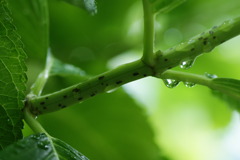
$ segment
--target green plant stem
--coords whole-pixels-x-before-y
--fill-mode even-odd
[[[81,102],[87,99],[91,98],[100,93],[107,92],[129,82],[145,77],[154,75],[153,69],[144,63],[140,60],[117,67],[110,71],[97,76],[86,81],[72,86],[56,92],[46,95],[38,97],[33,97],[29,99],[29,107],[31,112],[35,115],[51,112],[64,108],[78,102]]]
[[[39,74],[37,79],[33,85],[32,84],[30,95],[29,93],[28,97],[40,96],[45,85],[49,77],[49,73],[53,64],[54,60],[51,54],[50,50],[49,49],[47,56],[46,65],[44,70]]]
[[[97,94],[106,92],[127,83],[144,77],[149,76],[161,77],[163,72],[165,72],[165,77],[167,73],[165,71],[173,67],[177,66],[183,61],[187,59],[191,59],[195,58],[205,52],[210,52],[213,48],[222,43],[240,34],[240,17],[233,20],[229,23],[224,22],[223,24],[214,29],[209,30],[202,34],[193,37],[190,41],[183,44],[178,45],[163,52],[157,52],[154,56],[154,67],[147,64],[141,60],[134,61],[134,62],[123,65],[117,68],[97,76],[82,83],[77,84],[67,88],[47,95],[36,97],[30,97],[28,101],[30,111],[35,115],[42,114],[59,110],[68,106],[76,103],[81,102],[94,96]],[[204,78],[191,75],[188,75],[188,80],[193,82],[197,81],[198,84],[208,85]],[[178,75],[176,78],[185,76]]]
[[[24,119],[25,121],[29,126],[35,133],[44,133],[49,136],[49,135],[41,125],[35,118],[35,116],[34,116],[29,112],[28,108],[25,108],[24,111]]]
[[[155,60],[155,66],[154,66],[156,74],[161,74],[163,69],[165,68],[170,69],[177,66],[183,61],[187,60],[194,59],[198,56],[204,53],[210,52],[212,50],[217,46],[234,37],[240,34],[240,17],[236,17],[238,18],[232,19],[233,20],[223,22],[222,24],[218,26],[214,26],[213,28],[206,31],[194,37],[188,41],[185,42],[175,46],[165,51],[164,51],[160,54],[156,55]],[[160,71],[159,73],[157,72]]]
[[[143,54],[142,58],[143,62],[144,62],[149,65],[152,66],[154,65],[154,55],[153,51],[154,43],[154,16],[151,3],[150,4],[149,0],[142,0],[144,15],[144,32],[143,45],[144,43],[143,50]]]
[[[211,81],[213,80],[205,76],[201,75],[200,75],[189,73],[177,71],[169,70],[167,71],[166,71],[159,76],[159,78],[166,79],[173,79],[179,81],[187,82],[191,82],[193,83],[202,85],[207,86],[211,88],[212,88],[212,84]]]

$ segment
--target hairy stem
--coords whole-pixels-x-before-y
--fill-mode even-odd
[[[55,111],[66,107],[78,102],[81,102],[94,96],[100,93],[103,93],[118,87],[129,82],[148,76],[154,75],[152,68],[151,68],[140,60],[134,62],[123,65],[117,68],[110,71],[97,76],[86,81],[72,86],[62,90],[46,95],[29,99],[29,104],[30,110],[33,114],[37,115],[41,114]]]
[[[144,39],[143,54],[142,61],[151,66],[153,66],[154,60],[153,55],[154,55],[153,51],[154,43],[154,15],[152,10],[152,6],[149,0],[142,0],[144,15]]]
[[[215,26],[209,30],[198,35],[194,37],[188,41],[180,44],[167,50],[160,54],[156,55],[156,59],[155,70],[157,74],[159,70],[160,71],[159,75],[160,74],[162,73],[162,69],[165,68],[170,69],[176,66],[177,66],[183,61],[191,59],[195,59],[195,58],[203,53],[209,52],[215,48],[215,47],[236,36],[240,34],[240,17],[226,21],[220,25],[219,26]]]
[[[110,71],[97,76],[82,83],[77,84],[67,88],[47,95],[36,97],[30,97],[28,101],[28,106],[30,111],[35,115],[42,114],[59,110],[75,103],[81,102],[85,100],[95,96],[96,94],[103,93],[127,83],[148,76],[164,77],[171,76],[171,72],[174,79],[185,77],[184,81],[192,81],[192,82],[204,85],[209,86],[210,82],[203,77],[185,73],[178,73],[171,71],[170,73],[165,71],[180,64],[180,62],[184,61],[187,59],[193,59],[205,52],[210,52],[213,48],[222,43],[240,34],[240,17],[229,21],[225,21],[222,25],[216,26],[209,30],[201,34],[194,37],[189,41],[176,46],[167,50],[163,52],[157,52],[153,59],[154,61],[153,66],[151,66],[142,60],[138,60],[134,62],[123,65],[117,68]],[[209,87],[215,88],[213,85]],[[161,75],[164,71],[165,73]]]

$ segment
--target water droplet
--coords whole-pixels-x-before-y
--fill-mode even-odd
[[[50,147],[47,141],[46,142],[44,141],[39,141],[37,144],[38,147],[45,150],[49,149]]]
[[[184,82],[184,84],[185,86],[190,88],[195,86],[195,83],[191,82]]]
[[[180,67],[180,68],[184,69],[188,69],[191,68],[194,63],[195,59],[188,59],[190,60],[185,60],[181,62]]]
[[[111,93],[117,90],[117,88],[109,90],[107,90],[106,93]]]
[[[168,88],[172,88],[176,87],[179,83],[179,81],[172,79],[163,79],[163,81]]]
[[[109,85],[111,86],[107,86],[105,89],[106,94],[107,93],[111,93],[117,90],[118,88],[120,88],[113,85]]]
[[[83,155],[79,158],[82,160],[89,160],[86,156]]]
[[[210,74],[206,72],[204,75],[208,78],[213,79],[218,77],[218,76],[214,74]]]
[[[31,135],[30,138],[35,140],[39,140],[41,138],[39,136],[35,135]]]

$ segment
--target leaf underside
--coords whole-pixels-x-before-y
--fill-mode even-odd
[[[22,138],[22,134],[21,130],[23,126],[22,119],[22,114],[21,110],[23,106],[23,101],[25,97],[25,92],[26,88],[25,84],[27,79],[25,74],[26,70],[25,62],[26,56],[25,52],[23,50],[23,45],[18,34],[16,32],[16,27],[12,24],[12,20],[11,15],[5,0],[0,0],[0,61],[0,149],[2,149],[6,146],[21,138]]]
[[[16,143],[11,145],[4,150],[4,151],[0,152],[0,160],[52,160],[60,160],[58,159],[65,160],[88,160],[88,158],[64,142],[58,139],[50,137],[43,133],[39,133],[41,134],[32,135],[19,141]]]
[[[228,103],[232,106],[237,110],[240,111],[240,80],[233,79],[227,78],[216,78],[212,80],[215,86],[216,90],[213,90],[214,95],[218,96],[220,98]]]

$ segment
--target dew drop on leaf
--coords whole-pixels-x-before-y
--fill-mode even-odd
[[[210,74],[206,72],[204,75],[208,78],[213,79],[218,77],[218,76],[214,74]]]
[[[176,87],[179,83],[179,81],[172,79],[163,79],[164,84],[169,88],[173,88]]]
[[[111,93],[117,90],[119,87],[113,86],[111,85],[107,87],[106,86],[105,91],[107,93]]]
[[[191,82],[184,82],[184,84],[185,86],[190,88],[195,86],[195,83]]]
[[[85,156],[83,155],[79,158],[81,158],[81,160],[90,160]]]
[[[183,60],[180,64],[180,68],[184,69],[188,69],[191,68],[194,63],[195,59],[190,59],[188,60]]]
[[[45,150],[49,149],[49,145],[47,141],[46,142],[42,141],[39,141],[37,144],[38,147]]]

